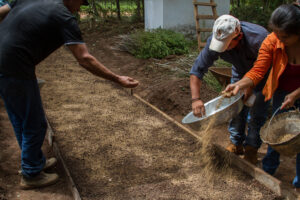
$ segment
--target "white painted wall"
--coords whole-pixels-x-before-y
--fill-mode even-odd
[[[189,27],[194,29],[195,27],[193,0],[145,0],[145,29],[153,29],[161,27],[167,29],[180,29]],[[217,3],[217,12],[218,16],[229,13],[230,5],[230,0],[215,0],[215,3]],[[199,7],[199,14],[207,15],[211,15],[212,11],[211,7]],[[199,22],[201,27],[213,27],[213,20],[203,20]],[[207,0],[203,0],[203,2],[210,2]]]
[[[148,29],[153,29],[161,27],[162,28],[164,27],[163,22],[163,0],[145,0],[144,4],[145,8],[145,28]]]

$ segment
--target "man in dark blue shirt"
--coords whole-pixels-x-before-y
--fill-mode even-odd
[[[241,79],[252,67],[257,58],[258,52],[262,42],[268,34],[268,31],[261,26],[246,22],[241,22],[233,16],[227,15],[223,15],[216,20],[213,29],[213,35],[208,38],[205,48],[201,51],[190,72],[190,85],[192,97],[192,108],[195,116],[200,117],[205,113],[205,107],[200,95],[200,89],[204,75],[217,59],[221,58],[226,61],[232,64],[232,82],[235,82]],[[230,138],[231,142],[227,148],[231,152],[240,155],[244,153],[243,144],[245,147],[245,156],[244,158],[254,164],[257,164],[257,151],[261,144],[259,132],[266,119],[266,115],[269,102],[264,102],[264,97],[261,92],[265,82],[264,80],[253,91],[256,96],[255,102],[252,108],[244,106],[240,114],[232,119],[229,126]],[[251,95],[252,91],[245,91],[245,100]],[[246,137],[245,130],[245,129],[249,112],[248,127],[248,133]]]
[[[68,47],[81,66],[95,75],[110,80],[119,84],[124,87],[132,88],[138,86],[138,81],[126,76],[121,76],[114,73],[108,69],[89,53],[87,47],[82,39],[81,33],[75,18],[72,13],[79,11],[81,5],[86,5],[88,0],[17,0],[11,6],[11,10],[0,24],[0,96],[4,101],[6,109],[15,132],[16,137],[22,152],[21,159],[22,176],[20,185],[24,189],[28,189],[45,186],[54,183],[58,180],[58,175],[43,172],[43,169],[48,167],[54,162],[47,162],[42,152],[41,147],[43,143],[47,127],[45,116],[35,73],[35,66],[43,60],[54,51],[64,44]]]

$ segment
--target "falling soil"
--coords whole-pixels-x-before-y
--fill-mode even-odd
[[[219,177],[228,178],[232,175],[232,171],[230,167],[229,169],[230,163],[230,158],[228,154],[221,156],[217,154],[213,144],[214,144],[214,137],[215,131],[214,131],[216,119],[216,115],[213,115],[208,122],[208,124],[204,131],[200,133],[201,137],[199,139],[201,143],[200,151],[201,159],[202,164],[203,163],[204,167],[202,171],[203,175],[208,179],[206,180],[211,181],[211,182]],[[218,110],[226,96],[223,93],[223,96],[219,101],[216,106],[215,110]]]

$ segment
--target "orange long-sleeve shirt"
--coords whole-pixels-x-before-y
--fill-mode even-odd
[[[255,86],[260,82],[268,71],[268,69],[272,66],[271,70],[266,83],[264,87],[263,92],[266,101],[270,99],[273,95],[278,86],[279,78],[285,69],[288,62],[288,57],[285,52],[285,48],[283,43],[278,39],[274,32],[269,34],[263,42],[259,51],[258,57],[252,69],[247,73],[243,76],[250,78],[253,82]]]

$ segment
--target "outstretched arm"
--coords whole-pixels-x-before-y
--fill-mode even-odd
[[[74,44],[70,45],[67,45],[81,66],[93,74],[111,81],[118,83],[124,87],[131,88],[136,87],[139,83],[138,81],[133,79],[133,78],[125,76],[121,76],[114,73],[107,68],[88,52],[87,46],[84,44]]]

